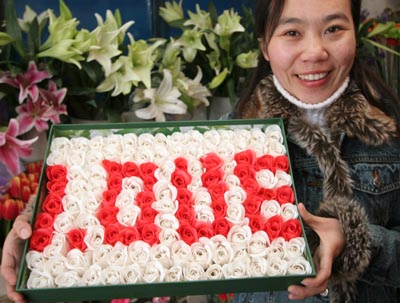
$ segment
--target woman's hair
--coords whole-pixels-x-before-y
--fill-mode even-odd
[[[360,60],[357,55],[350,73],[351,77],[357,84],[360,89],[369,102],[393,117],[400,124],[400,100],[383,80],[377,74],[374,70]],[[255,31],[260,43],[268,43],[272,36],[277,26],[285,5],[285,1],[279,0],[255,0]],[[257,68],[255,69],[251,80],[247,90],[243,91],[240,99],[236,106],[235,111],[241,113],[247,102],[260,80],[272,73],[270,65],[268,61],[264,59],[262,52],[260,52]],[[351,9],[354,26],[356,34],[359,26],[361,6],[361,0],[349,0],[351,3]]]

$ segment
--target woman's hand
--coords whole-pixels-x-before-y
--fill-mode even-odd
[[[3,248],[1,269],[1,273],[6,283],[6,287],[8,298],[14,302],[21,303],[25,301],[23,296],[15,291],[17,280],[18,273],[22,257],[23,245],[26,239],[30,237],[32,232],[29,222],[28,224],[30,215],[19,215],[16,219],[11,230],[7,236],[4,243]]]
[[[344,247],[345,243],[345,238],[339,220],[335,219],[315,216],[310,213],[306,210],[304,205],[300,203],[298,206],[300,214],[305,223],[313,229],[318,235],[320,239],[320,244],[316,250],[313,259],[317,274],[314,278],[308,278],[303,280],[301,284],[304,285],[293,285],[288,288],[289,294],[289,299],[294,300],[304,299],[311,296],[322,293],[327,289],[329,279],[331,275],[332,265],[336,257],[340,254]]]

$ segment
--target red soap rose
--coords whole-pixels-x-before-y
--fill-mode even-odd
[[[43,252],[44,248],[50,244],[51,242],[52,237],[53,233],[53,229],[49,228],[38,228],[40,229],[35,229],[32,233],[32,235],[30,241],[30,250],[34,250],[36,251]]]
[[[242,164],[238,164],[234,169],[234,173],[240,180],[240,181],[248,179],[255,178],[255,170],[251,167],[247,165]]]
[[[116,223],[112,224],[105,226],[105,229],[104,240],[106,244],[115,245],[115,244],[119,239],[119,234],[122,227],[119,223]]]
[[[225,192],[229,189],[227,184],[223,181],[219,181],[218,183],[212,184],[208,187],[208,192],[210,193],[212,200],[221,199],[219,198],[224,198],[224,196]]]
[[[176,168],[176,169],[181,170],[187,171],[188,165],[188,163],[186,159],[182,157],[179,157],[174,160],[174,161]]]
[[[106,227],[107,226],[117,222],[117,218],[116,217],[119,211],[119,208],[115,206],[111,207],[102,207],[97,214],[97,216],[101,224]]]
[[[42,208],[44,212],[47,212],[53,215],[57,215],[61,213],[63,210],[62,202],[62,198],[58,195],[51,193],[49,193],[46,197],[43,203]]]
[[[71,248],[71,249],[75,249],[75,248],[80,250],[83,252],[86,250],[87,246],[84,241],[84,238],[86,234],[86,230],[78,229],[73,229],[68,232],[67,237],[68,242]]]
[[[141,208],[140,217],[141,220],[147,223],[153,223],[155,218],[158,213],[158,212],[149,205],[148,205]]]
[[[263,198],[257,195],[249,195],[243,203],[243,207],[245,208],[246,214],[251,214],[253,215],[259,212],[262,201],[263,203]]]
[[[201,177],[202,182],[204,187],[208,187],[207,188],[214,184],[216,184],[222,181],[224,174],[223,170],[219,168],[211,168],[213,169],[208,169]]]
[[[186,188],[190,183],[192,179],[192,178],[186,171],[177,169],[173,172],[171,176],[171,183],[177,188]]]
[[[129,244],[133,242],[141,239],[140,235],[136,227],[132,226],[127,226],[129,227],[122,228],[119,233],[118,236],[118,241],[119,241],[124,244],[124,245],[129,246]]]
[[[194,225],[195,221],[195,214],[194,209],[187,204],[179,204],[178,210],[177,211],[175,215],[178,220],[179,220],[180,224],[185,224]]]
[[[288,173],[289,171],[290,166],[288,158],[286,155],[281,155],[276,157],[275,156],[274,164],[275,170],[280,170],[284,171]]]
[[[185,188],[178,188],[177,191],[177,199],[180,205],[183,204],[188,205],[186,206],[191,206],[193,201],[192,198],[192,192],[189,190]]]
[[[264,222],[262,216],[258,214],[253,214],[255,215],[250,215],[246,216],[249,218],[249,226],[253,234],[254,233],[264,229]]]
[[[227,206],[226,202],[223,197],[213,200],[212,199],[211,208],[213,209],[214,217],[217,218],[225,217],[226,215]]]
[[[65,179],[64,181],[60,180],[58,181],[48,181],[46,184],[46,188],[47,188],[49,192],[53,193],[61,197],[65,195],[65,190],[67,183],[67,182]]]
[[[218,235],[216,234],[222,235],[226,237],[227,236],[231,226],[230,224],[225,217],[219,217],[221,218],[216,218],[212,224],[215,234]]]
[[[123,163],[121,172],[124,178],[125,177],[130,177],[134,176],[139,177],[140,175],[140,170],[138,166],[138,165],[133,162],[126,162],[124,163]]]
[[[182,223],[178,229],[179,230],[177,230],[180,235],[182,240],[189,245],[190,245],[198,241],[198,237],[197,233],[196,228],[191,225],[186,223]]]
[[[145,175],[143,176],[142,177],[144,190],[148,191],[152,191],[154,185],[157,181],[157,179],[152,175]]]
[[[276,199],[280,204],[289,203],[293,203],[295,202],[295,198],[293,190],[291,186],[285,185],[283,186],[281,186],[276,189]]]
[[[141,208],[143,208],[147,206],[150,206],[156,199],[154,194],[153,191],[149,190],[144,190],[146,191],[142,191],[137,194],[135,200],[137,205]]]
[[[53,224],[54,220],[52,215],[48,213],[44,212],[43,213],[39,213],[36,218],[34,226],[35,229],[46,228],[53,228]]]
[[[212,152],[213,153],[208,153],[204,155],[200,158],[200,161],[203,167],[207,170],[218,168],[222,167],[223,161],[217,154]]]
[[[113,174],[115,173],[120,174],[122,169],[122,164],[117,162],[105,159],[105,160],[102,161],[103,168],[104,167],[108,173],[109,174]]]
[[[155,170],[158,168],[156,164],[152,162],[148,162],[140,164],[139,168],[142,176],[145,176],[154,175]]]
[[[111,189],[103,192],[102,208],[103,207],[114,207],[115,205],[116,199],[118,195],[118,192],[115,190]]]
[[[152,246],[153,245],[158,243],[159,241],[159,228],[153,223],[151,224],[147,224],[143,226],[141,234],[142,238],[142,240]]]
[[[123,177],[121,173],[114,173],[110,175],[107,181],[108,189],[113,190],[115,190],[118,194],[122,189],[122,181]]]
[[[276,198],[276,190],[274,189],[260,188],[257,194],[259,196],[263,198],[263,200],[275,200]]]
[[[280,236],[281,234],[282,229],[283,225],[283,221],[280,215],[276,215],[274,216],[273,216],[268,219],[267,220],[264,225],[264,231],[268,234],[270,241],[271,241]]]
[[[46,169],[46,175],[49,181],[65,181],[66,179],[67,173],[67,169],[65,166],[61,165],[51,165],[53,166],[48,166]]]
[[[234,159],[238,165],[242,165],[253,166],[254,162],[255,163],[256,158],[256,154],[253,149],[248,149],[237,153],[234,155]]]
[[[302,230],[300,222],[298,219],[290,219],[284,222],[283,221],[282,235],[285,239],[286,240],[288,241],[293,238],[300,237],[302,232]]]
[[[274,164],[275,160],[273,156],[271,155],[266,154],[262,156],[257,158],[254,165],[255,170],[258,171],[263,169],[267,169],[273,172],[275,171],[274,169],[275,165]]]
[[[202,237],[210,238],[214,236],[214,230],[212,224],[205,222],[200,222],[200,221],[196,223],[196,226],[197,234],[199,238]]]
[[[241,187],[246,191],[247,195],[250,195],[257,194],[257,193],[260,189],[260,187],[256,179],[252,178],[248,178],[246,179],[242,179],[241,182]]]

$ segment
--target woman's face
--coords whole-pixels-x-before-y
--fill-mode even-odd
[[[262,49],[265,59],[269,61],[273,72],[283,87],[294,96],[305,103],[319,103],[331,96],[341,85],[350,72],[354,59],[356,47],[355,32],[351,11],[351,0],[286,0],[280,20],[268,44],[263,44]]]

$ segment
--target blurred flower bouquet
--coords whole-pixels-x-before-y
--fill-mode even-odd
[[[364,10],[358,34],[359,38],[360,52],[363,57],[376,68],[381,77],[390,85],[397,94],[400,94],[400,11],[395,12],[390,9],[385,9],[383,13],[378,17],[370,18],[368,16],[368,12]]]
[[[258,51],[258,45],[252,30],[254,20],[250,9],[243,7],[244,19],[233,9],[226,10],[219,16],[215,7],[211,1],[208,11],[203,10],[197,3],[195,12],[188,11],[188,18],[183,15],[182,1],[166,2],[164,7],[160,7],[160,15],[170,26],[181,30],[181,35],[174,40],[174,44],[181,54],[183,59],[182,68],[189,75],[201,71],[203,76],[201,83],[208,87],[214,96],[228,96],[233,104],[236,102],[237,94],[245,83],[252,69],[257,65]]]
[[[42,161],[38,161],[27,164],[25,171],[13,177],[5,184],[3,179],[1,181],[0,194],[1,192],[0,201],[0,247],[3,247],[4,240],[12,226],[14,220],[25,208],[32,195],[36,194],[39,182],[42,165]]]

